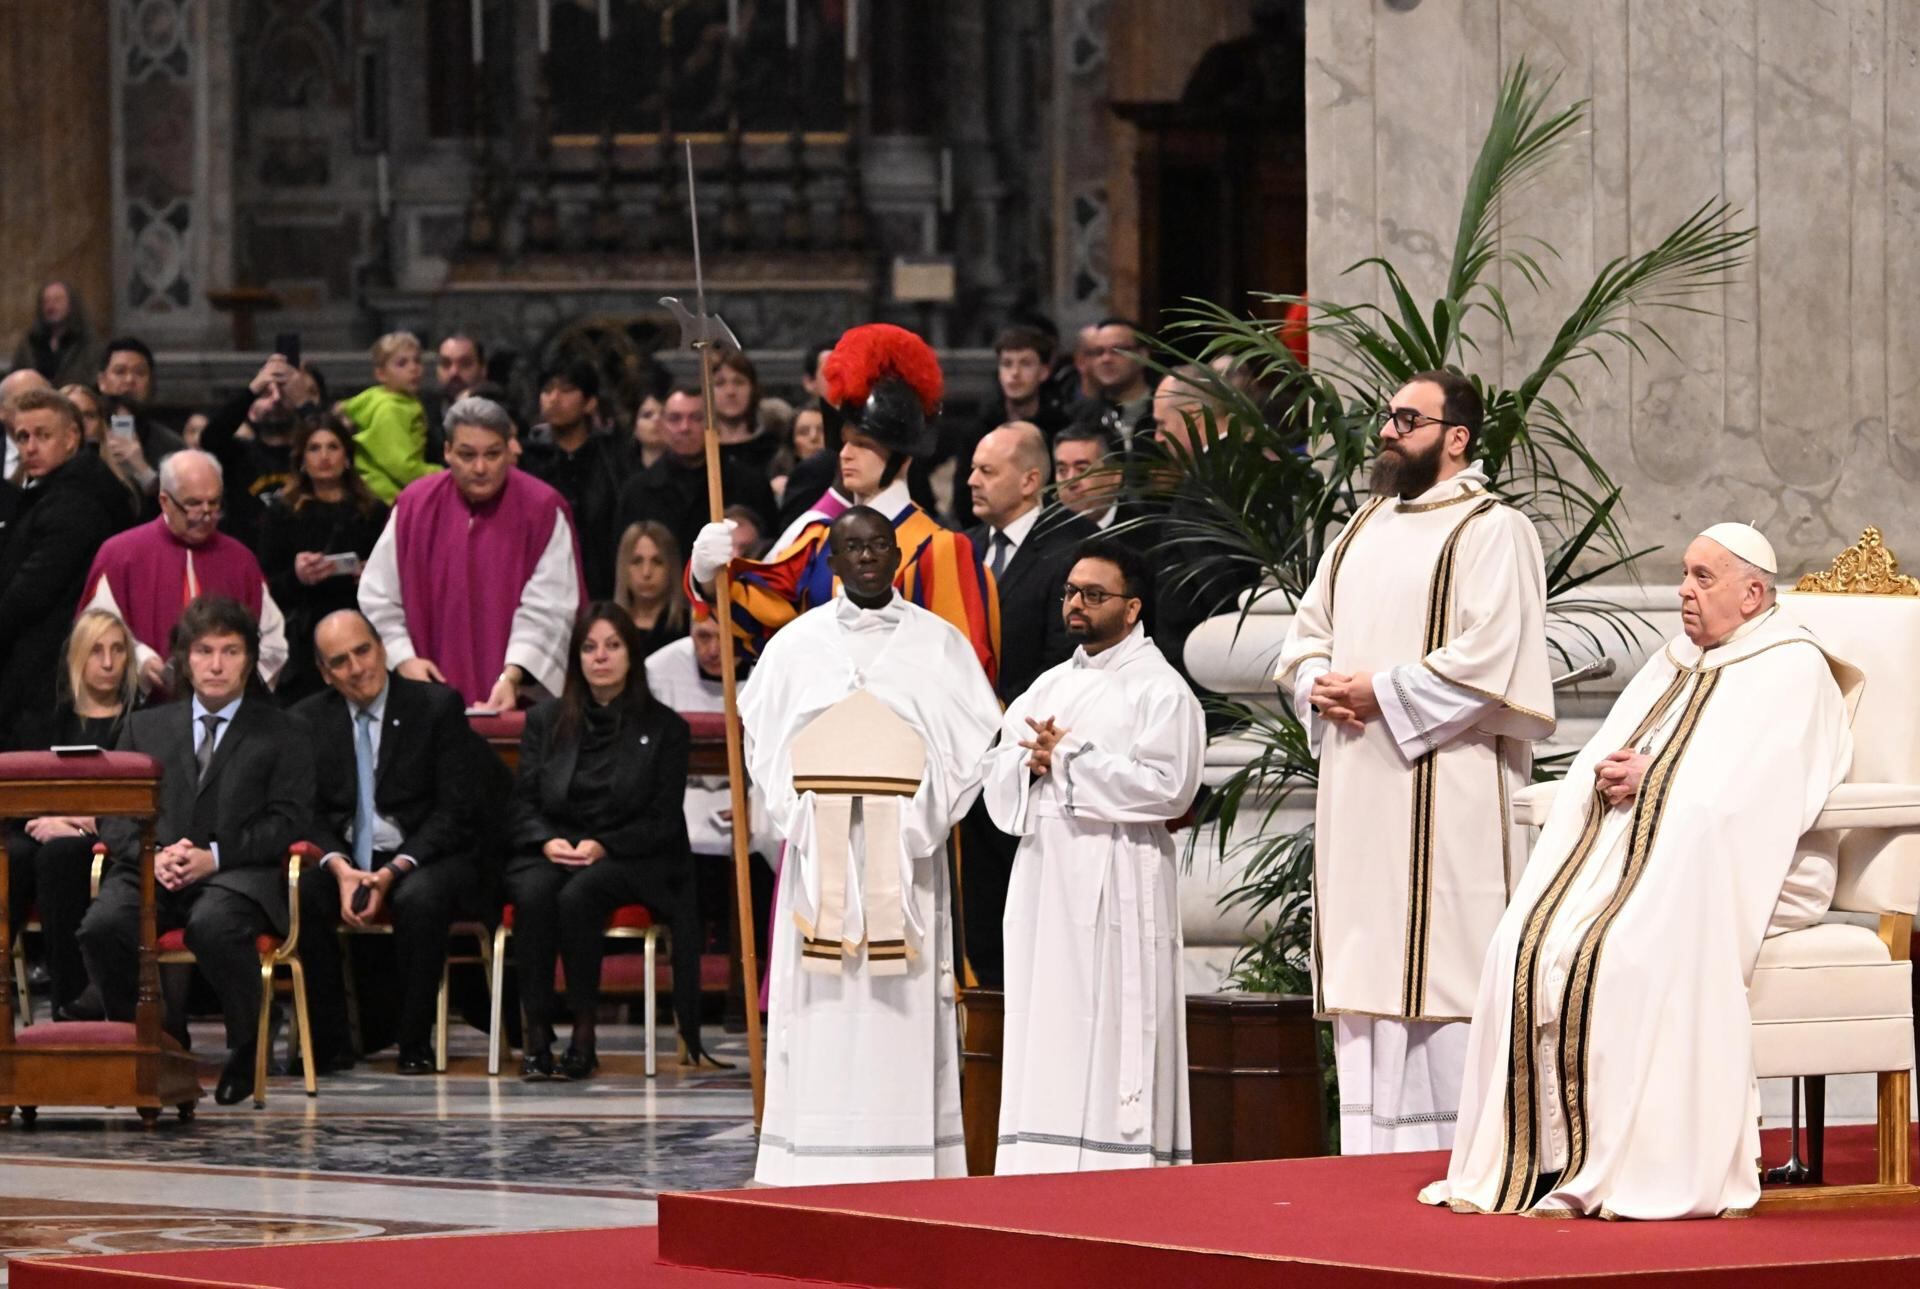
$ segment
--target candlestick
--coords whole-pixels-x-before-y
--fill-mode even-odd
[[[383,152],[377,156],[376,176],[377,184],[377,210],[382,219],[390,215],[391,205],[389,182],[389,162],[387,153]]]
[[[598,9],[599,39],[602,43],[610,42],[611,30],[611,9],[610,0],[598,0]]]
[[[859,0],[847,0],[845,28],[845,57],[847,62],[855,62],[858,57],[858,20]]]
[[[473,64],[479,65],[484,62],[484,21],[482,0],[471,0],[470,7],[471,29],[471,51]]]
[[[550,0],[536,0],[537,24],[537,47],[540,54],[544,55],[550,52],[551,37],[550,32]]]
[[[798,0],[786,0],[786,45],[789,50],[797,49],[799,41],[799,23]]]

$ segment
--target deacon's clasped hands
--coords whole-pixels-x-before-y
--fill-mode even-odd
[[[1330,672],[1315,678],[1308,700],[1326,722],[1358,732],[1364,730],[1366,721],[1380,715],[1380,708],[1374,691],[1372,674],[1368,672],[1345,674]]]

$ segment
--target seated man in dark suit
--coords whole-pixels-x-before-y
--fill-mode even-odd
[[[1091,521],[1063,507],[1043,506],[1051,465],[1045,433],[1033,423],[1015,420],[990,431],[976,444],[967,483],[977,524],[966,532],[995,577],[1001,620],[1001,658],[996,690],[1004,705],[1019,697],[1041,673],[1070,657],[1077,645],[1067,634],[1061,611],[1062,590],[1079,544],[1099,531]],[[979,984],[992,989],[1001,987],[1002,919],[1017,841],[994,828],[983,803],[977,802],[962,824],[965,946]]]
[[[285,866],[291,847],[306,834],[313,789],[313,766],[306,731],[249,682],[259,661],[259,626],[239,603],[223,597],[202,597],[187,605],[175,630],[173,672],[192,686],[188,699],[133,714],[116,746],[154,757],[161,765],[160,808],[155,830],[156,923],[159,933],[184,927],[185,941],[222,1004],[230,1053],[215,1090],[218,1104],[232,1105],[251,1095],[261,987],[257,937],[288,932]],[[78,933],[84,962],[112,1020],[132,1021],[136,997],[140,915],[139,828],[127,819],[101,819],[101,835],[111,848],[112,866]]]
[[[294,709],[312,733],[317,784],[311,839],[323,852],[322,864],[302,875],[300,894],[303,929],[299,951],[307,973],[316,1074],[349,1069],[356,1059],[345,1003],[338,925],[365,926],[390,912],[397,963],[399,1073],[434,1073],[431,1032],[450,928],[456,917],[477,915],[480,876],[472,855],[475,763],[490,752],[470,728],[459,693],[443,685],[409,680],[388,670],[385,650],[369,623],[357,610],[342,610],[324,617],[313,634],[318,667],[330,690],[306,699]]]

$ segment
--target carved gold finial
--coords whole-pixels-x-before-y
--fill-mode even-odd
[[[1809,574],[1799,580],[1795,588],[1798,592],[1920,596],[1920,579],[1899,573],[1899,560],[1885,544],[1877,527],[1866,527],[1859,542],[1840,553],[1826,572]]]

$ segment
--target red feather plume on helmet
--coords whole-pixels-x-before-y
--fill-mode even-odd
[[[908,330],[890,324],[878,323],[854,327],[845,332],[821,365],[826,400],[840,409],[864,404],[876,382],[887,376],[897,377],[913,389],[929,418],[939,412],[945,384],[936,354],[924,340]]]

